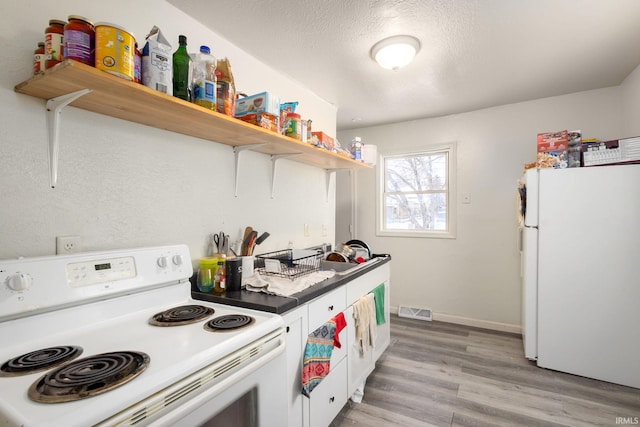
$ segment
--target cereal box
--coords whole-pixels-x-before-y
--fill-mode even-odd
[[[538,154],[536,167],[540,168],[550,168],[563,169],[568,167],[568,160],[569,138],[567,130],[556,132],[547,132],[538,134],[537,139]]]

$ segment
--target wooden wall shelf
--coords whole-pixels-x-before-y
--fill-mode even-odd
[[[133,122],[236,147],[238,146],[262,144],[251,149],[269,155],[297,154],[291,160],[326,169],[371,168],[368,165],[247,123],[154,90],[140,84],[134,83],[78,62],[70,60],[66,60],[45,72],[15,86],[17,92],[48,100],[86,89],[92,90],[76,99],[68,105]]]

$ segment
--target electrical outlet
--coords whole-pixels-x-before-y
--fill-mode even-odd
[[[74,235],[68,236],[56,236],[56,254],[68,254],[75,253],[80,251],[80,236]]]
[[[309,238],[310,234],[309,224],[304,224],[304,236]]]

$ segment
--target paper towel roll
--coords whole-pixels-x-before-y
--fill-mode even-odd
[[[363,162],[368,164],[375,165],[376,165],[377,161],[377,147],[376,145],[364,144],[362,148],[362,156]]]

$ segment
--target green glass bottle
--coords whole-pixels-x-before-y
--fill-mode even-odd
[[[179,47],[173,55],[173,95],[184,100],[191,101],[191,90],[190,86],[192,69],[191,59],[187,51],[187,37],[183,35],[179,35]]]

